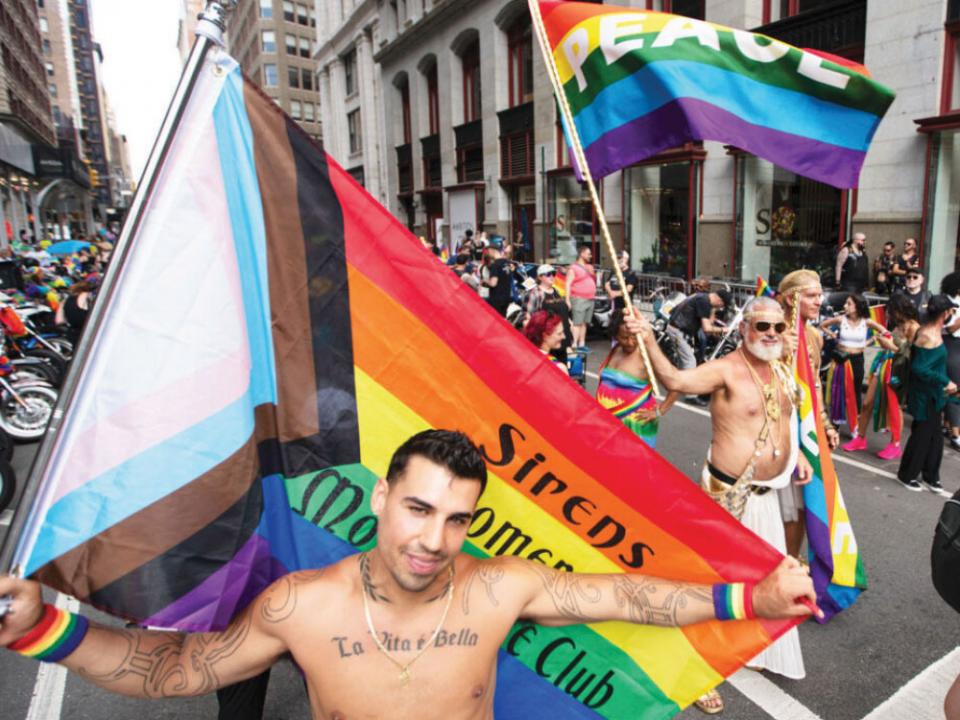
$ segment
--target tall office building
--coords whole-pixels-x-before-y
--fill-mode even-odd
[[[99,67],[103,60],[102,47],[94,41],[91,26],[90,10],[86,0],[66,0],[78,94],[81,124],[80,128],[96,200],[102,214],[100,220],[105,220],[106,209],[111,206],[112,200],[104,118],[100,94]]]
[[[244,73],[298,123],[310,135],[319,140],[321,135],[318,92],[313,61],[316,31],[316,15],[312,3],[305,0],[240,0],[238,7],[230,18],[227,34],[227,49],[240,64]]]
[[[33,145],[50,146],[56,145],[56,135],[49,99],[36,0],[4,0],[0,5],[0,244],[4,244],[24,230],[33,231],[33,208],[38,185],[33,154]]]

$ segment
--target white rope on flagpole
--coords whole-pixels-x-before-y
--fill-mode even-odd
[[[628,292],[623,273],[616,259],[616,251],[590,170],[583,150],[566,95],[563,89],[540,12],[537,0],[527,0],[539,46],[566,126],[568,138],[572,146],[575,161],[586,184],[600,225],[601,231],[609,254],[614,261],[613,265],[616,276],[622,290],[627,312],[631,315],[635,314],[634,306]],[[654,394],[659,396],[660,392],[644,341],[638,335],[638,342],[645,368]]]

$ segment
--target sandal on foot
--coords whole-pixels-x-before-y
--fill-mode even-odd
[[[722,698],[716,690],[710,690],[694,702],[697,709],[706,714],[715,715],[724,711],[724,703]]]

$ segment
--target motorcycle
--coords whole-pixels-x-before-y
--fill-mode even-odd
[[[31,379],[20,379],[11,381],[12,376],[0,377],[0,428],[16,442],[24,442],[38,440],[44,433],[58,399],[57,391],[47,383]]]

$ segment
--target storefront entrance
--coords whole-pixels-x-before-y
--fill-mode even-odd
[[[736,266],[739,277],[746,281],[753,281],[758,274],[774,284],[787,273],[798,268],[809,268],[830,279],[827,283],[832,285],[834,263],[839,245],[846,240],[846,214],[847,192],[803,177],[751,155],[739,155],[737,159]]]

